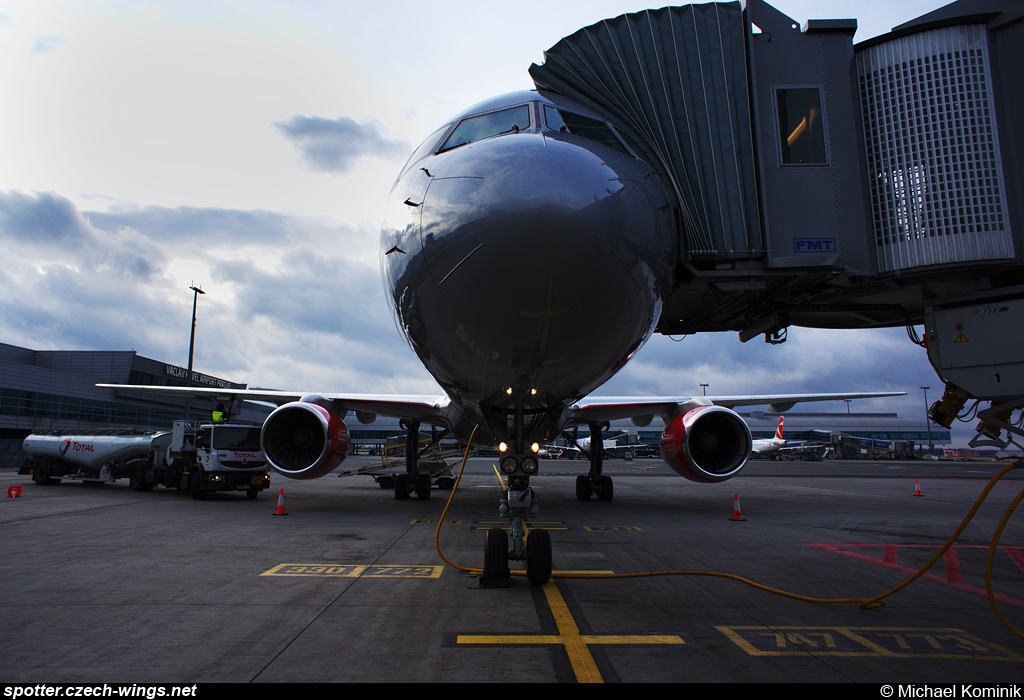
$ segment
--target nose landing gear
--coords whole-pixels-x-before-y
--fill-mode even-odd
[[[536,529],[526,530],[527,517],[539,513],[539,505],[533,491],[529,486],[529,477],[524,475],[510,475],[508,479],[508,489],[499,506],[499,513],[511,519],[509,531],[499,527],[492,527],[487,531],[485,543],[484,570],[480,582],[481,587],[496,587],[505,586],[510,578],[509,561],[525,561],[528,581],[532,584],[541,586],[550,580],[552,573],[552,547],[550,534],[547,530]]]

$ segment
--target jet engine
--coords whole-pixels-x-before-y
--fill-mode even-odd
[[[679,475],[696,482],[713,483],[724,481],[736,475],[746,463],[752,448],[752,441],[749,429],[740,416],[728,408],[713,405],[697,407],[677,416],[668,423],[661,437],[661,452],[663,460]]]
[[[326,475],[343,462],[347,455],[350,443],[349,430],[341,417],[321,405],[305,402],[292,402],[277,408],[265,421],[261,434],[261,446],[265,456],[275,470],[287,477],[297,479],[311,479]]]

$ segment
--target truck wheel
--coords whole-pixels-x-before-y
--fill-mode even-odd
[[[207,497],[207,492],[202,486],[201,472],[198,470],[194,470],[191,475],[189,481],[189,488],[191,496],[195,500],[203,500]]]
[[[246,491],[246,495],[247,499],[252,500],[256,499],[259,494],[259,490],[255,488],[251,488]]]
[[[151,491],[155,484],[145,482],[145,471],[144,467],[139,466],[134,469],[130,477],[129,484],[132,491],[141,492]]]
[[[33,468],[33,475],[32,477],[35,484],[40,485],[56,485],[60,483],[61,479],[50,476],[50,467],[46,464],[41,464]]]

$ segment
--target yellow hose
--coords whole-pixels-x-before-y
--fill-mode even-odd
[[[768,586],[734,574],[699,570],[673,570],[626,573],[584,573],[552,572],[552,578],[573,579],[621,579],[660,576],[704,576],[730,579],[767,592],[806,602],[825,604],[848,604],[855,603],[866,609],[884,607],[884,599],[906,587],[926,573],[956,541],[973,518],[996,484],[1009,472],[1024,465],[1024,460],[1019,460],[1000,471],[989,481],[959,526],[934,556],[916,572],[896,586],[872,598],[821,598],[794,593]],[[1003,616],[996,601],[991,578],[992,563],[1002,532],[1014,511],[1024,497],[1023,490],[1006,510],[995,532],[989,551],[986,567],[986,586],[990,603],[997,616],[1014,634],[1024,639],[1024,635]],[[455,564],[445,557],[440,546],[440,530],[460,483],[474,437],[479,426],[475,426],[471,435],[456,480],[435,531],[435,546],[438,554],[449,567],[468,573],[481,574],[483,569]],[[513,575],[526,575],[525,571],[511,570]]]

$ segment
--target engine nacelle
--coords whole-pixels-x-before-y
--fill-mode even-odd
[[[678,474],[692,481],[707,483],[721,482],[733,477],[742,469],[751,453],[752,440],[749,428],[738,414],[727,408],[713,405],[698,407],[676,417],[669,422],[661,437],[661,458]]]
[[[298,479],[311,479],[327,475],[345,460],[350,446],[350,438],[347,426],[341,417],[320,405],[306,402],[292,402],[278,408],[266,419],[261,432],[261,446],[266,459],[276,471],[289,478]]]

